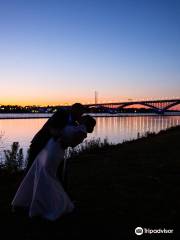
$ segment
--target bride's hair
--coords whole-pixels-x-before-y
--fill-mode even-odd
[[[96,120],[92,117],[89,115],[85,115],[83,116],[82,116],[80,120],[80,124],[84,124],[86,127],[88,133],[92,133],[94,128],[96,124]]]

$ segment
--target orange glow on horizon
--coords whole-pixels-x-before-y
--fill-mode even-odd
[[[82,104],[94,104],[95,102],[96,101],[92,98],[82,98],[78,97],[80,98],[72,98],[71,100],[69,99],[68,101],[62,99],[58,101],[59,100],[51,100],[35,99],[35,98],[32,100],[24,100],[18,101],[20,100],[10,99],[10,98],[5,100],[0,99],[0,106],[3,105],[8,105],[15,106],[15,105],[24,107],[25,106],[64,106],[68,106],[78,102]],[[113,99],[113,100],[110,98],[100,98],[97,103],[101,104],[106,103],[125,102],[129,102],[127,101],[129,100],[120,98],[118,99]],[[130,105],[126,107],[128,108],[150,108],[148,107],[137,104],[135,105]],[[178,105],[173,107],[171,108],[175,110],[179,109],[180,105]],[[145,99],[134,99],[134,101],[140,101]],[[153,99],[148,99],[151,100]],[[157,99],[158,101],[158,98]],[[133,99],[132,100],[133,102]]]
[[[9,105],[28,106],[34,106],[32,105],[41,106],[45,106],[52,105],[50,106],[65,105],[71,105],[76,102],[79,102],[83,104],[93,104],[95,103],[95,99],[92,97],[72,97],[67,99],[63,97],[63,100],[62,98],[58,100],[57,98],[57,96],[55,100],[51,100],[43,98],[39,98],[35,97],[31,100],[27,99],[24,100],[24,99],[12,98],[0,99],[0,105]],[[98,104],[99,103],[116,102],[123,101],[122,99],[113,99],[106,97],[102,97],[98,100]],[[126,100],[124,99],[124,101],[128,101]]]
[[[24,107],[25,106],[34,106],[32,105],[41,106],[57,106],[61,105],[66,106],[74,104],[75,102],[79,102],[83,104],[95,103],[93,101],[89,101],[77,99],[78,100],[66,101],[61,100],[59,101],[18,101],[8,100],[4,101],[0,100],[0,105],[12,105],[16,106],[15,105]]]

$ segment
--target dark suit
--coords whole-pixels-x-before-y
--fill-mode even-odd
[[[28,171],[39,152],[41,151],[51,137],[53,137],[51,131],[52,128],[56,131],[60,130],[66,126],[68,124],[69,120],[70,113],[69,111],[64,109],[60,109],[51,117],[48,120],[40,130],[34,137],[31,142],[30,146],[29,151],[28,161],[26,171]],[[57,175],[62,182],[62,177],[63,163],[59,167]],[[72,123],[76,124],[75,123],[75,120],[74,122],[72,118]]]

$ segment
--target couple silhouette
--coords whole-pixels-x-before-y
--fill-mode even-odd
[[[59,109],[44,125],[34,137],[31,142],[29,151],[28,162],[25,176],[18,189],[12,202],[12,208],[14,212],[17,209],[25,209],[28,213],[29,217],[33,217],[38,216],[52,221],[57,219],[64,215],[73,211],[75,207],[68,194],[67,177],[67,170],[65,166],[65,159],[64,161],[65,150],[69,147],[74,147],[83,142],[88,133],[92,133],[96,124],[95,119],[88,115],[82,115],[87,111],[86,107],[79,103],[76,103],[72,105],[70,110],[64,109]]]

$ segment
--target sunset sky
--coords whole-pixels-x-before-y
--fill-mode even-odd
[[[116,101],[130,99],[176,97],[180,96],[180,0],[174,0],[48,0],[0,0],[0,104],[15,104],[26,105],[35,104],[39,105],[72,103],[77,101],[86,102],[94,102],[94,90],[98,91],[99,101]]]

